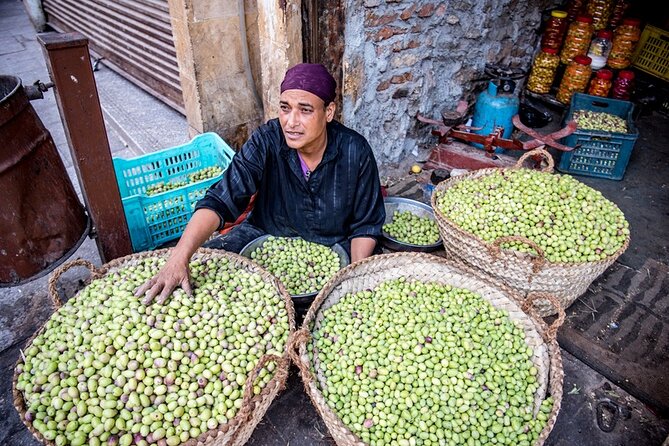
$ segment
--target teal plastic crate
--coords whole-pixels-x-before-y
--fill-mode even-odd
[[[605,98],[580,93],[576,93],[572,98],[571,105],[564,122],[569,121],[576,110],[583,110],[608,113],[626,119],[628,129],[628,133],[624,133],[577,129],[575,132],[562,140],[565,145],[577,148],[570,152],[563,152],[558,167],[559,171],[566,173],[617,180],[622,180],[635,143],[638,138],[638,131],[635,126],[632,118],[634,106],[631,102]]]
[[[235,152],[228,144],[215,133],[204,133],[193,138],[189,143],[130,159],[113,158],[113,163],[134,252],[153,249],[165,243],[180,237],[193,212],[196,202],[203,197],[209,187],[221,179],[221,175],[150,196],[146,195],[146,191],[149,186],[156,184],[180,181],[188,182],[188,175],[207,167],[218,166],[225,170],[229,165]]]

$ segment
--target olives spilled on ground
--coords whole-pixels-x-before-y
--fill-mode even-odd
[[[164,264],[164,259],[150,258],[95,280],[55,313],[24,353],[26,362],[18,364],[17,389],[22,393],[27,411],[24,416],[44,437],[58,445],[178,445],[229,422],[241,407],[245,381],[264,353],[282,355],[289,332],[288,314],[283,299],[275,288],[264,281],[260,275],[242,270],[225,258],[194,260],[189,264],[194,286],[192,298],[178,288],[165,304],[144,305],[132,293]],[[276,364],[268,363],[254,383],[254,394],[258,394],[274,375]]]
[[[340,260],[338,255],[329,247],[298,238],[278,237],[271,236],[260,246],[251,253],[251,258],[265,268],[281,281],[291,295],[299,295],[319,292],[325,284],[340,268]]]
[[[409,211],[395,211],[392,217],[392,221],[383,225],[383,230],[394,239],[401,242],[416,245],[428,245],[435,244],[439,239],[439,233],[437,225],[435,221],[428,217],[421,217]]]
[[[598,261],[612,255],[622,248],[630,233],[628,223],[619,208],[597,191],[567,175],[553,175],[527,169],[497,171],[478,178],[466,178],[445,190],[439,191],[436,200],[439,211],[462,230],[477,236],[486,242],[494,242],[498,237],[520,235],[534,241],[544,252],[546,259],[553,262],[573,263]],[[534,252],[532,248],[520,242],[502,243],[501,248],[511,249],[523,252]]]
[[[312,331],[312,341],[306,346],[312,363],[318,363],[320,388],[329,405],[348,428],[369,445],[508,444],[526,446],[533,444],[544,426],[553,404],[552,397],[544,399],[539,409],[535,407],[535,394],[538,389],[537,370],[531,360],[533,350],[526,344],[524,331],[510,319],[504,310],[498,310],[476,293],[446,285],[400,278],[384,282],[372,289],[347,294],[337,303],[322,311],[323,318]]]

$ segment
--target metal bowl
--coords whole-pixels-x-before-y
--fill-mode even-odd
[[[251,259],[251,253],[262,246],[271,235],[267,234],[259,237],[249,243],[240,251],[240,255],[244,256]],[[350,262],[349,256],[344,248],[340,244],[336,244],[330,247],[338,256],[340,261],[340,269],[348,265]],[[313,300],[318,293],[318,291],[312,293],[291,295],[291,297],[296,305],[310,305]],[[287,237],[290,238],[296,239],[300,237]]]
[[[393,216],[396,211],[408,211],[420,217],[427,217],[435,221],[433,209],[428,205],[418,201],[406,198],[398,197],[386,197],[384,201],[386,216],[384,224],[391,223]],[[383,245],[389,249],[396,251],[407,251],[430,252],[440,249],[443,246],[441,236],[436,243],[427,245],[417,245],[400,241],[394,238],[384,231],[381,232],[383,236],[382,241]]]

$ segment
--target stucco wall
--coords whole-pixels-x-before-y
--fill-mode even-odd
[[[517,0],[404,1],[398,0],[350,0],[347,4],[344,64],[343,121],[367,137],[375,152],[379,164],[401,161],[434,139],[425,127],[417,128],[417,112],[439,120],[441,112],[454,109],[459,99],[472,99],[475,86],[471,81],[482,76],[485,63],[527,68],[531,61],[537,41],[542,11],[556,3],[549,0],[533,0],[529,2]]]

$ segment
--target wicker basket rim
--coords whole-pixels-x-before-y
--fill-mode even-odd
[[[311,400],[323,417],[328,417],[336,420],[337,427],[345,432],[351,438],[355,439],[354,443],[344,442],[337,444],[345,444],[366,445],[360,438],[349,429],[326,402],[322,408],[320,401],[324,398],[317,384],[318,380],[309,367],[308,372],[303,369],[304,364],[314,365],[308,358],[306,348],[311,332],[309,325],[314,323],[322,305],[332,290],[352,271],[360,265],[384,259],[391,259],[395,257],[407,257],[422,258],[432,262],[444,264],[451,268],[470,274],[475,278],[494,288],[498,289],[512,301],[520,307],[521,303],[515,290],[493,279],[487,278],[465,265],[426,253],[408,252],[384,254],[369,257],[350,265],[343,269],[329,281],[319,294],[310,308],[300,328],[295,334],[295,341],[291,349],[297,357],[293,356],[293,360],[300,366],[303,382]],[[563,372],[559,346],[555,337],[548,340],[542,338],[548,355],[549,363],[547,390],[554,400],[551,412],[544,428],[537,439],[537,445],[542,444],[550,433],[555,423],[561,405]],[[538,315],[525,313],[525,317],[529,318],[542,336],[548,329],[548,325]]]
[[[237,433],[249,422],[254,408],[267,398],[274,398],[278,392],[284,388],[290,364],[289,357],[290,342],[286,342],[282,356],[277,364],[274,376],[262,390],[260,394],[254,396],[249,402],[249,406],[240,408],[234,418],[226,423],[208,431],[202,433],[196,438],[189,440],[181,446],[190,446],[201,445],[222,435],[232,433],[232,444]],[[263,280],[269,280],[277,289],[282,297],[288,313],[289,325],[288,341],[296,330],[294,309],[292,300],[280,281],[259,265],[247,258],[231,252],[203,248],[199,248],[194,254],[192,258],[207,258],[207,256],[224,257],[234,260],[251,271],[260,274]],[[35,338],[43,332],[49,319],[61,308],[57,308],[54,312],[34,334],[26,342],[14,366],[12,385],[13,402],[21,420],[34,437],[42,443],[49,446],[56,446],[55,442],[46,439],[25,417],[27,410],[22,392],[16,388],[19,374],[17,366],[24,361],[23,350],[30,346]],[[158,250],[141,252],[114,259],[91,272],[103,275],[109,274],[122,267],[127,263],[145,258],[167,255],[172,249],[167,248]],[[57,276],[59,272],[67,269],[69,264],[77,260],[64,264],[52,273],[52,277]]]
[[[468,232],[464,230],[447,217],[443,213],[436,204],[437,197],[439,193],[451,187],[461,181],[469,179],[474,179],[504,171],[510,171],[522,169],[520,167],[508,167],[504,168],[489,168],[472,171],[453,177],[447,179],[437,184],[431,198],[431,205],[438,220],[448,225],[452,230],[456,232],[462,237],[473,239],[487,248],[492,248],[493,243],[487,242],[476,235]],[[623,244],[615,253],[611,254],[604,258],[593,262],[589,261],[577,262],[555,262],[548,259],[544,259],[547,265],[564,268],[577,268],[584,265],[596,265],[609,263],[611,259],[616,260],[629,246],[630,238],[630,234],[628,234]],[[530,254],[508,249],[503,249],[504,252],[514,255],[519,259],[527,261],[537,257]],[[562,174],[556,173],[540,172],[543,174],[560,176]],[[622,213],[619,207],[614,203],[607,199],[612,205]]]

